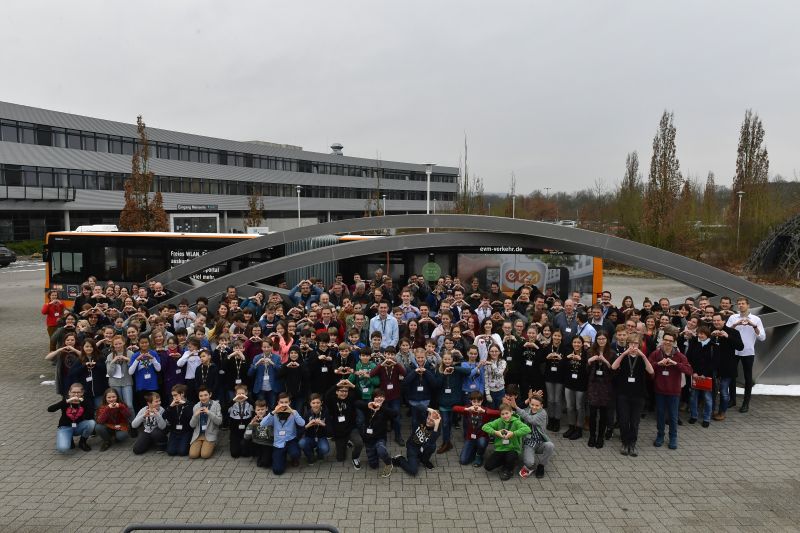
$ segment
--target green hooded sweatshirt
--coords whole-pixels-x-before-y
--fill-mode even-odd
[[[494,450],[500,452],[512,451],[520,453],[522,448],[522,438],[531,432],[531,427],[520,420],[518,416],[513,415],[507,423],[500,417],[492,421],[485,424],[482,428],[488,435],[494,437]],[[514,435],[509,439],[504,439],[500,437],[494,436],[494,432],[503,429],[511,431]]]

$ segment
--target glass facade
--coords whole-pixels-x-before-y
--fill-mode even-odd
[[[380,168],[278,157],[153,141],[148,141],[150,158],[167,159],[210,164],[318,174],[411,181],[424,181],[428,178],[424,172]],[[132,155],[138,146],[138,139],[92,132],[4,119],[0,118],[0,140],[4,141],[124,155]],[[433,173],[430,182],[456,183],[456,175],[440,174]]]
[[[67,169],[0,164],[0,186],[57,187],[73,187],[77,189],[122,191],[129,174],[87,170]],[[296,185],[288,184],[205,179],[187,177],[155,176],[152,191],[160,191],[164,193],[182,193],[248,196],[254,191],[266,197],[296,197]],[[371,189],[363,189],[347,187],[309,185],[301,188],[301,197],[312,198],[367,199],[378,191]],[[427,192],[392,189],[384,189],[379,192],[377,199],[381,200],[384,193],[389,200],[425,200]],[[455,201],[455,192],[431,191],[431,198],[440,201]]]

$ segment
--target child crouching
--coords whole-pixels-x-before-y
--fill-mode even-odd
[[[510,405],[515,408],[517,416],[531,427],[531,432],[523,438],[523,449],[522,453],[523,465],[519,473],[522,478],[526,478],[535,470],[535,478],[544,478],[544,469],[555,451],[555,447],[546,432],[548,417],[542,403],[543,391],[536,391],[530,390],[526,402],[528,409],[522,409],[517,406],[515,400],[511,401]]]

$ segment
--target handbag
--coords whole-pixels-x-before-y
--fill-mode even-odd
[[[692,388],[697,390],[704,391],[711,391],[713,383],[711,377],[694,377],[693,375],[691,384]]]

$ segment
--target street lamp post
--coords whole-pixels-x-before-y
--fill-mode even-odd
[[[297,196],[297,213],[298,227],[301,227],[301,208],[300,201],[301,191],[302,187],[299,185],[296,186]]]
[[[433,202],[433,214],[436,214],[437,201],[434,197]]]
[[[429,215],[430,213],[430,188],[431,176],[434,164],[435,163],[426,163],[426,171],[425,169],[426,177],[426,214]],[[427,233],[431,232],[429,226],[426,230]]]
[[[737,228],[736,247],[737,255],[739,251],[740,233],[741,218],[742,208],[742,198],[746,191],[741,190],[736,193],[738,197],[738,209]]]
[[[386,201],[387,195],[385,194],[382,195],[383,207],[383,214],[385,217],[387,213],[386,210]]]
[[[512,219],[516,218],[515,217],[515,202],[516,194],[512,195]]]

